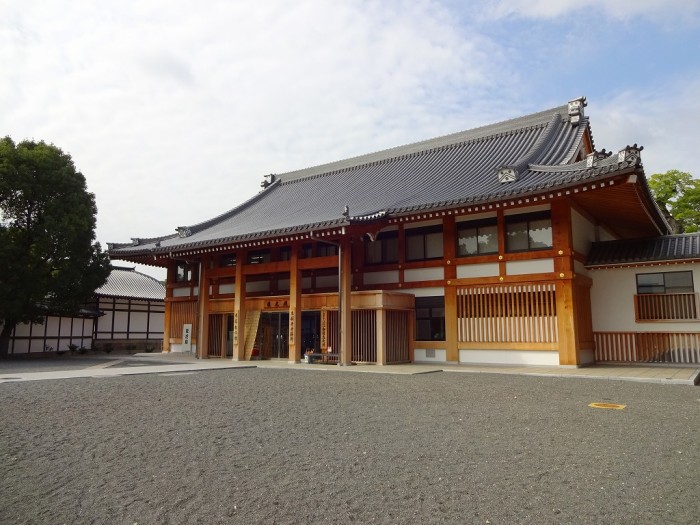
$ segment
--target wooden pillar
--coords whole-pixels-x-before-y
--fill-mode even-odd
[[[199,281],[197,335],[197,357],[201,359],[208,359],[209,313],[209,305],[210,287],[208,275],[209,273],[210,259],[207,257],[203,257],[199,266],[200,270]]]
[[[302,309],[301,300],[302,280],[301,271],[299,268],[298,246],[293,245],[290,261],[290,280],[289,313],[289,326],[288,330],[289,340],[289,354],[288,358],[290,363],[299,363],[301,359],[301,324]]]
[[[245,261],[245,253],[242,251],[238,251],[236,259],[235,293],[234,306],[233,337],[233,360],[240,361],[245,360],[245,323],[246,313],[245,309],[246,287],[245,276],[243,272],[243,268]]]
[[[444,277],[446,285],[444,289],[445,313],[445,329],[446,361],[449,363],[459,363],[459,358],[457,326],[457,291],[452,282],[456,277],[456,268],[455,264],[457,236],[456,233],[456,224],[453,216],[443,218],[443,242],[444,264]]]
[[[339,365],[352,365],[351,307],[352,269],[351,265],[352,261],[351,243],[347,237],[340,240],[342,244],[341,264],[342,268],[339,280],[339,288],[341,296],[340,305],[341,313],[339,321],[340,325],[340,348]]]
[[[381,307],[380,309],[376,310],[376,365],[387,365],[387,345],[388,341],[387,332],[387,311]]]
[[[559,364],[564,365],[577,365],[581,364],[580,353],[579,336],[576,322],[577,318],[574,279],[574,265],[571,216],[571,206],[569,201],[565,199],[552,201],[551,212],[553,247],[555,252],[554,263],[554,269],[557,280],[555,285],[559,347]]]
[[[570,279],[563,279],[556,282],[555,292],[556,296],[557,318],[559,341],[559,361],[560,365],[579,365],[580,363],[578,338],[576,320],[574,290],[573,281]]]
[[[162,350],[165,354],[170,352],[170,342],[171,332],[170,334],[171,326],[172,304],[173,290],[170,285],[175,282],[175,268],[174,263],[170,261],[167,269],[166,280],[166,295],[164,303],[164,318],[163,335]]]

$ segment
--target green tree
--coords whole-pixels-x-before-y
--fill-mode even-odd
[[[700,180],[694,178],[691,174],[677,170],[670,170],[664,173],[654,174],[649,178],[649,186],[655,199],[666,216],[673,228],[675,233],[687,233],[700,231]]]
[[[93,295],[96,288],[105,283],[110,270],[108,256],[95,241],[96,208],[94,195],[88,192],[84,176],[77,171],[70,156],[55,146],[40,142],[26,141],[15,144],[8,136],[0,140],[0,320],[2,327],[0,334],[0,356],[7,355],[10,335],[17,324],[23,322],[41,322],[46,312],[73,315]]]

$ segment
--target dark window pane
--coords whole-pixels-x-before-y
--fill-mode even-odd
[[[458,233],[458,240],[457,251],[458,256],[463,256],[476,255],[478,252],[478,243],[477,228],[466,228],[464,229],[460,229]]]
[[[519,222],[508,223],[507,226],[506,237],[507,251],[515,251],[528,250],[529,246],[528,232],[527,221]]]
[[[486,225],[479,228],[478,237],[478,253],[482,254],[497,253],[498,251],[498,227],[495,225]]]

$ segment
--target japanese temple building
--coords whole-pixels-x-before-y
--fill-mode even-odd
[[[663,238],[670,230],[648,189],[638,146],[627,146],[612,154],[595,148],[584,97],[561,106],[504,122],[315,167],[266,176],[259,193],[233,210],[195,225],[178,227],[174,234],[109,244],[111,258],[168,268],[163,351],[195,351],[199,358],[231,358],[237,360],[276,358],[299,362],[307,352],[331,354],[329,360],[343,364],[362,362],[385,364],[411,362],[556,364],[577,366],[594,362],[605,338],[596,332],[591,290],[597,278],[617,265],[604,258],[588,264],[593,245]],[[671,308],[661,300],[649,315],[671,317]],[[595,301],[606,303],[605,294],[617,294],[613,284],[594,292]],[[663,259],[629,262],[637,265],[666,263]],[[625,303],[634,317],[636,300],[631,296]],[[691,250],[682,262],[692,263],[698,256]],[[682,289],[697,301],[691,274],[691,290]]]

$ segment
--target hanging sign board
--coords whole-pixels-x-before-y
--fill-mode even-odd
[[[191,352],[192,348],[192,324],[184,324],[183,327],[182,341],[183,351],[187,352]]]

